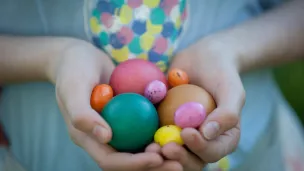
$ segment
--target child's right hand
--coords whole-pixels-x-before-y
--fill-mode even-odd
[[[119,153],[105,143],[110,142],[112,135],[111,129],[98,113],[93,110],[90,105],[90,98],[92,90],[96,85],[102,82],[104,83],[108,82],[111,73],[114,68],[114,66],[110,59],[102,52],[88,43],[75,41],[75,44],[65,49],[61,56],[55,57],[51,65],[50,78],[56,86],[56,95],[59,106],[67,126],[70,136],[74,143],[83,148],[97,163],[104,171],[144,171],[158,166],[162,164],[163,160],[159,154],[150,152],[135,154]]]

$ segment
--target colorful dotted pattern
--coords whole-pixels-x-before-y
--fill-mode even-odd
[[[115,63],[119,63],[134,58],[139,58],[151,61],[157,65],[164,72],[167,70],[168,62],[175,50],[177,40],[183,29],[183,26],[187,16],[186,3],[187,0],[97,0],[96,6],[92,11],[90,18],[90,28],[95,45],[101,48],[112,57]]]

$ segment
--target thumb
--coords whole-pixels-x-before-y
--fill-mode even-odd
[[[104,119],[91,107],[90,102],[91,93],[94,87],[94,86],[98,84],[97,82],[93,83],[92,81],[84,80],[73,82],[70,80],[68,85],[73,85],[68,88],[63,90],[64,95],[62,95],[62,102],[69,116],[71,122],[73,126],[77,129],[90,135],[94,135],[101,143],[106,143],[110,141],[112,137],[112,132],[110,127]]]
[[[200,128],[200,131],[204,137],[208,140],[214,139],[220,135],[224,134],[227,131],[237,126],[239,122],[239,117],[243,106],[245,102],[245,92],[242,84],[240,79],[238,75],[235,75],[235,77],[230,77],[229,81],[222,80],[221,84],[217,88],[217,89],[213,95],[217,104],[217,108],[209,114],[203,124]]]
[[[200,127],[200,131],[207,140],[212,140],[219,136],[220,135],[224,134],[227,131],[233,128],[237,125],[239,121],[239,117],[237,112],[231,111],[228,109],[220,108],[215,109],[207,118],[203,125]]]

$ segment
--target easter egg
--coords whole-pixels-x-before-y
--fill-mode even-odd
[[[140,150],[153,141],[154,134],[158,128],[159,122],[157,112],[154,106],[148,99],[141,95],[133,93],[125,93],[116,96],[105,106],[102,112],[102,116],[112,129],[113,134],[112,139],[109,143],[112,147],[121,152],[136,152]]]
[[[95,86],[92,92],[90,100],[91,107],[98,112],[101,112],[103,108],[113,97],[113,92],[112,87],[106,84],[101,84],[96,86]]]
[[[205,108],[204,108],[202,104],[195,102],[188,102],[178,107],[174,115],[174,119],[175,125],[176,125],[182,128],[196,128],[200,126],[203,122],[205,120],[206,114]]]
[[[183,145],[183,141],[181,135],[181,131],[183,130],[179,127],[175,125],[167,125],[162,127],[157,130],[154,136],[154,142],[160,144],[158,145],[163,146],[169,143],[173,142],[180,145]]]
[[[111,76],[110,80],[110,84],[113,89],[115,94],[117,95],[123,93],[137,93],[143,95],[144,95],[145,89],[147,85],[151,82],[155,80],[157,80],[161,81],[167,86],[166,76],[164,74],[155,64],[145,60],[141,59],[131,59],[126,61],[119,64],[114,70]]]
[[[190,83],[189,82],[189,78],[187,74],[187,73],[180,69],[174,68],[175,69],[171,69],[168,73],[168,82],[171,87],[175,87],[179,85],[186,84]]]
[[[207,115],[213,111],[216,107],[215,101],[212,97],[207,91],[200,87],[195,85],[189,84],[185,84],[175,87],[174,87],[168,91],[166,96],[159,105],[158,108],[158,113],[160,121],[161,126],[166,125],[173,125],[175,124],[174,120],[174,116],[177,109],[182,105],[188,102],[196,102],[201,104],[205,109]]]
[[[158,80],[155,80],[151,82],[146,86],[144,96],[149,99],[153,104],[159,103],[166,95],[167,91],[167,86],[162,82]]]

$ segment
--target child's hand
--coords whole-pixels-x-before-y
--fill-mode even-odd
[[[162,149],[158,144],[154,143],[153,143],[146,148],[146,152],[155,152],[163,155],[167,160],[160,166],[150,170],[148,171],[202,171],[202,168],[205,167],[206,163],[204,162],[194,154],[189,152],[183,147],[174,143],[172,143],[166,144]]]
[[[217,107],[207,118],[198,131],[194,129],[184,129],[182,132],[182,136],[186,145],[198,158],[193,157],[192,162],[188,157],[193,155],[186,152],[185,148],[170,146],[166,146],[162,149],[162,153],[169,159],[181,161],[185,170],[199,170],[199,169],[191,167],[190,163],[202,163],[200,164],[215,162],[234,151],[238,144],[240,136],[240,130],[239,119],[240,113],[245,101],[245,92],[239,75],[238,68],[237,54],[230,48],[217,42],[210,41],[202,40],[177,55],[172,62],[172,67],[182,69],[188,73],[191,83],[201,86],[209,92],[215,99]]]
[[[159,154],[153,153],[143,153],[131,155],[131,154],[117,152],[109,146],[105,144],[111,140],[112,134],[111,129],[98,113],[93,110],[90,105],[90,98],[92,90],[96,85],[102,82],[107,83],[114,67],[110,59],[103,53],[91,45],[83,42],[67,49],[52,65],[53,75],[52,79],[56,86],[56,90],[57,100],[67,126],[70,136],[74,143],[83,148],[96,162],[100,167],[106,171],[143,171],[161,164],[163,160]]]

